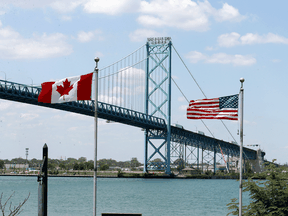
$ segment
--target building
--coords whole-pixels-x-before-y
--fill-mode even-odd
[[[27,164],[5,164],[5,166],[6,170],[15,169],[28,169],[29,167],[29,165]]]

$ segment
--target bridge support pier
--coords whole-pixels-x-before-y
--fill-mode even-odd
[[[159,131],[148,129],[146,129],[145,137],[144,173],[149,169],[160,170],[165,170],[165,174],[171,174],[170,164],[171,134],[171,45],[172,47],[171,38],[148,38],[146,46],[147,56],[146,67],[145,90],[145,113],[154,116],[160,117],[166,120],[167,127],[165,131]],[[156,156],[160,156],[160,161]],[[149,151],[149,146],[152,151]]]
[[[229,154],[228,152],[227,159],[227,168],[228,172],[230,172],[229,161]]]
[[[214,168],[214,174],[216,174],[216,169],[217,165],[216,167],[217,163],[216,160],[217,154],[215,146],[214,149],[214,159],[213,157],[214,161],[213,160]]]

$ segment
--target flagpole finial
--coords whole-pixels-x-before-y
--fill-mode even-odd
[[[100,59],[97,57],[95,57],[94,60],[96,63],[99,62]]]
[[[97,57],[95,57],[94,60],[96,63],[95,71],[99,72],[98,71],[98,62],[101,60]]]
[[[240,78],[240,82],[242,83],[246,80],[244,78]]]

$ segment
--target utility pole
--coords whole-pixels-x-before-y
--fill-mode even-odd
[[[29,148],[25,148],[26,152],[26,166],[28,163],[28,154]],[[28,168],[27,166],[26,171]]]
[[[43,147],[43,157],[42,166],[39,174],[37,178],[38,183],[39,181],[38,192],[38,216],[47,216],[47,212],[48,194],[48,146],[45,144]]]

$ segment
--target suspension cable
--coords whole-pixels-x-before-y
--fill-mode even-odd
[[[147,45],[145,44],[139,48],[125,57],[121,59],[116,62],[112,63],[112,64],[101,69],[102,70],[103,70],[113,65],[118,63],[124,59],[132,55],[145,46]]]
[[[192,74],[183,60],[179,54],[174,46],[172,44],[172,46],[174,50],[177,54],[180,59],[191,76],[198,87],[202,93],[205,97],[206,99],[207,97],[200,86],[199,85],[198,83]],[[222,123],[226,129],[229,132],[230,136],[234,139],[235,143],[236,141],[234,137],[231,133],[229,129],[227,127],[223,121],[222,119],[221,121]],[[213,137],[215,136],[213,135],[212,135]]]
[[[172,46],[174,50],[184,65],[191,76],[198,87],[202,93],[205,97],[206,98],[207,98],[205,94],[196,80],[192,74],[183,60],[177,51],[173,44],[172,45]]]

